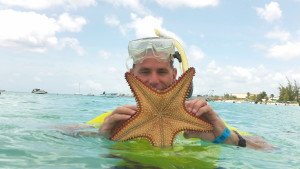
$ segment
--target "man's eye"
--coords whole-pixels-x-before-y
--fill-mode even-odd
[[[149,71],[143,71],[139,72],[142,74],[149,74]]]
[[[163,70],[158,72],[160,74],[165,74],[169,72]]]

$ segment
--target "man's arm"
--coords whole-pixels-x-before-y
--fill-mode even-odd
[[[213,125],[213,129],[214,128],[212,132],[185,132],[184,134],[185,138],[199,138],[205,141],[213,142],[214,140],[220,136],[224,136],[225,129],[227,128],[224,122],[214,110],[207,103],[204,99],[195,99],[186,102],[186,106],[187,110],[203,120]],[[273,146],[269,144],[260,137],[256,136],[240,136],[239,133],[232,130],[229,130],[229,134],[227,140],[226,138],[224,142],[221,143],[232,145],[252,148],[253,149],[274,149],[274,147]]]

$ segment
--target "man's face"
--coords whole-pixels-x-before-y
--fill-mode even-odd
[[[158,90],[163,90],[169,87],[176,79],[177,71],[176,69],[171,67],[170,62],[159,62],[157,59],[153,58],[145,58],[142,63],[140,63],[136,64],[134,68],[130,70],[130,72],[146,84]]]

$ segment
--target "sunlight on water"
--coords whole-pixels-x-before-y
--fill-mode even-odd
[[[55,129],[51,126],[57,126],[86,122],[103,113],[122,105],[135,104],[134,99],[124,97],[106,98],[98,96],[58,95],[51,94],[39,95],[24,93],[3,92],[0,97],[0,168],[216,168],[220,167],[227,168],[299,168],[300,144],[299,139],[300,123],[300,106],[292,106],[259,105],[243,103],[234,103],[210,102],[210,104],[229,125],[262,137],[279,149],[268,151],[259,151],[231,146],[222,146],[191,140],[184,139],[179,135],[173,147],[168,149],[161,149],[153,147],[145,140],[125,142],[113,142],[100,137],[88,137],[78,136],[75,131],[64,131]],[[95,128],[89,131],[97,131]]]

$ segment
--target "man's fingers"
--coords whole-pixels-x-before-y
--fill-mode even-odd
[[[200,108],[195,112],[193,112],[195,115],[199,117],[205,113],[210,113],[211,108],[209,107],[211,106],[208,105],[204,106]]]
[[[136,110],[134,109],[137,109],[132,106],[121,106],[123,107],[119,107],[110,114],[110,115],[119,114],[132,115],[136,113]]]
[[[203,99],[196,99],[192,100],[186,102],[186,107],[188,111],[196,115],[196,113],[198,113],[201,108],[207,105],[207,102]]]
[[[132,115],[122,114],[114,114],[114,116],[113,114],[109,120],[110,120],[110,123],[115,123],[120,121],[124,121],[128,120],[131,116]]]
[[[135,105],[126,105],[122,107],[125,107],[132,110],[137,111],[138,109],[139,108]]]
[[[117,128],[127,120],[131,117],[131,115],[125,114],[120,114],[114,113],[116,114],[111,114],[109,117],[105,118],[104,122],[102,126],[99,130],[104,136],[109,137],[114,133]]]

